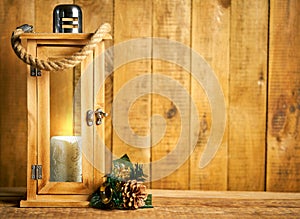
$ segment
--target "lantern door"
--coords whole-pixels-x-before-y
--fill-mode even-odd
[[[46,72],[37,78],[38,108],[38,164],[42,166],[43,177],[38,182],[38,194],[88,194],[92,192],[93,176],[93,159],[89,159],[93,157],[93,126],[87,126],[85,120],[86,117],[85,112],[93,109],[93,71],[90,70],[87,62],[89,58],[78,67],[73,68],[60,71]],[[41,59],[53,59],[65,56],[76,51],[77,47],[65,47],[47,46],[45,47],[38,47],[37,54]]]

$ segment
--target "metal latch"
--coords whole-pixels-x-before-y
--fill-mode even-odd
[[[98,108],[95,112],[96,120],[96,125],[98,125],[102,124],[102,120],[103,118],[108,116],[108,114],[103,111],[103,110],[99,108],[99,110]]]
[[[33,67],[31,65],[30,70],[30,76],[41,76],[41,70]]]
[[[103,110],[99,108],[95,111],[89,110],[87,112],[86,118],[87,124],[88,126],[92,126],[94,123],[94,116],[96,119],[96,125],[98,125],[102,124],[102,122],[103,118],[108,116],[108,114],[103,111]]]
[[[31,179],[36,180],[42,179],[42,165],[32,165],[31,167],[32,171],[31,174]]]

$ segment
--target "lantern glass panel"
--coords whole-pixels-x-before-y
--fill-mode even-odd
[[[80,69],[73,68],[75,69],[68,69],[63,71],[53,72],[50,73],[50,84],[49,82],[50,90],[50,182],[82,182],[82,155],[81,151],[82,146],[81,131],[81,89],[79,80],[80,76]]]

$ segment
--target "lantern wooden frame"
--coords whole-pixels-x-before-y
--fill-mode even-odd
[[[49,158],[50,148],[44,145],[49,145],[49,120],[49,80],[51,72],[41,72],[41,74],[30,66],[27,66],[27,97],[28,119],[27,160],[27,193],[26,200],[20,201],[20,207],[85,207],[89,206],[89,195],[101,184],[103,174],[98,171],[89,161],[83,159],[82,166],[82,182],[49,182],[50,167]],[[80,50],[83,46],[87,44],[92,34],[52,33],[47,34],[37,33],[26,33],[21,36],[22,43],[29,53],[41,59],[65,57]],[[104,109],[104,104],[105,100],[104,89],[101,90],[102,94],[96,97],[92,96],[99,92],[94,85],[95,81],[102,79],[103,81],[105,72],[104,65],[104,56],[99,56],[105,49],[104,40],[112,39],[109,34],[105,39],[98,43],[93,52],[77,67],[81,72],[88,71],[94,71],[83,81],[81,81],[82,96],[93,98],[81,98],[85,105],[95,110],[100,107]],[[104,137],[104,123],[100,126],[88,126],[84,127],[86,133],[85,142],[93,146],[91,153],[95,154],[94,159],[100,159],[105,160],[104,151],[99,151],[99,147],[94,146],[96,144],[95,135],[97,132]],[[33,166],[42,164],[42,179],[32,179]]]

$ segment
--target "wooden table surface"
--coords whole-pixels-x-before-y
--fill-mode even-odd
[[[300,218],[300,193],[282,193],[260,192],[220,192],[198,191],[159,190],[151,190],[153,197],[153,204],[154,208],[148,209],[141,209],[130,211],[117,210],[109,211],[101,210],[90,208],[19,208],[18,203],[24,193],[24,188],[18,188],[11,189],[7,188],[0,188],[0,218],[113,218],[117,219],[124,218],[212,218],[238,218],[242,219],[247,218]]]

